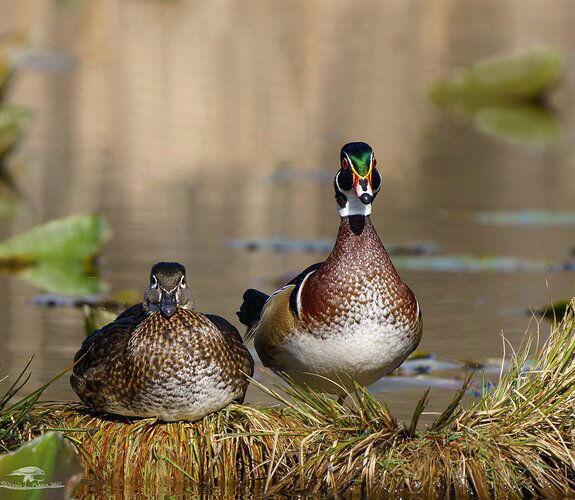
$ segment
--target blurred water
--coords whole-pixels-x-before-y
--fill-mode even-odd
[[[26,64],[8,95],[8,101],[27,106],[34,111],[33,125],[11,167],[24,199],[22,211],[0,221],[1,239],[51,219],[78,212],[97,211],[107,215],[115,232],[103,255],[102,277],[115,289],[144,289],[151,264],[159,260],[178,260],[186,265],[199,310],[220,313],[238,325],[235,315],[247,286],[271,291],[281,277],[322,259],[317,254],[244,252],[227,246],[228,240],[246,238],[333,239],[339,223],[331,185],[342,143],[362,139],[374,147],[383,176],[383,188],[374,206],[373,222],[385,242],[399,244],[432,240],[447,254],[487,254],[564,261],[575,244],[573,226],[479,226],[468,214],[478,211],[539,209],[575,211],[575,157],[572,138],[575,115],[573,70],[552,96],[566,135],[555,149],[514,144],[483,134],[459,119],[434,108],[425,95],[431,82],[480,57],[543,43],[572,51],[575,11],[567,0],[547,4],[536,1],[357,2],[338,0],[320,2],[111,0],[74,2],[27,0],[16,3],[0,0],[0,31],[32,29],[37,52],[49,58]],[[517,346],[529,320],[518,311],[575,294],[573,273],[445,273],[399,270],[420,301],[426,323],[421,349],[433,352],[438,358],[483,360],[502,355],[501,332]],[[45,381],[69,364],[84,336],[83,317],[77,310],[40,308],[26,303],[38,291],[15,276],[0,275],[0,375],[17,373],[31,354],[35,354],[30,388]],[[424,389],[417,387],[380,392],[400,419],[407,419]],[[442,410],[453,390],[433,388],[429,411]],[[47,397],[70,399],[75,397],[64,378],[50,387]],[[248,402],[262,401],[262,395],[251,388]]]

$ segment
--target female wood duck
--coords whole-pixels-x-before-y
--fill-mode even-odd
[[[86,338],[73,360],[77,362],[71,376],[71,385],[84,404],[94,410],[127,416],[156,417],[166,421],[185,420],[196,420],[233,402],[242,403],[255,365],[236,328],[219,316],[194,312],[194,302],[186,283],[185,269],[181,264],[161,262],[153,266],[143,302],[126,310],[114,321]]]
[[[371,384],[398,367],[417,346],[421,338],[423,326],[420,308],[413,293],[398,275],[370,220],[371,205],[380,188],[381,180],[372,149],[367,143],[356,142],[344,145],[340,154],[341,166],[334,179],[335,195],[341,220],[339,231],[333,250],[325,262],[312,265],[283,287],[270,296],[253,289],[246,290],[238,317],[248,328],[247,338],[254,337],[256,350],[264,366],[316,389],[341,395],[344,392],[326,379],[331,379],[349,389],[351,385],[348,375],[361,384]]]

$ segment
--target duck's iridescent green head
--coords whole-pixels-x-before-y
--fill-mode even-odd
[[[371,205],[380,188],[381,178],[376,168],[377,163],[372,148],[365,142],[354,142],[343,145],[340,155],[341,167],[335,178],[334,184],[341,217],[352,215],[369,215],[371,211]]]
[[[153,266],[150,275],[150,283],[144,295],[143,308],[150,314],[159,311],[166,317],[169,318],[175,313],[178,307],[193,309],[193,301],[186,283],[185,274],[186,274],[185,267],[179,263],[171,262],[159,262]]]

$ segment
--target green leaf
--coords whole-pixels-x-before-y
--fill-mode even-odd
[[[34,228],[25,233],[13,237],[0,243],[0,266],[3,260],[21,260],[25,262],[36,261],[45,259],[53,261],[57,259],[83,260],[96,254],[111,235],[111,230],[105,218],[98,214],[77,215],[49,222]]]
[[[6,155],[22,136],[29,121],[31,116],[30,112],[24,108],[12,106],[0,106],[0,159]]]
[[[16,190],[6,180],[2,178],[2,172],[0,172],[0,217],[5,218],[9,218],[15,215],[18,211],[20,207],[21,199]]]
[[[524,52],[507,55],[500,55],[481,60],[468,69],[459,70],[452,78],[439,81],[430,88],[430,97],[438,106],[463,108],[469,111],[488,105],[535,101],[557,84],[565,70],[565,54],[555,49],[544,47],[539,47]]]
[[[549,262],[542,260],[533,260],[510,256],[495,256],[487,255],[483,256],[469,255],[440,255],[438,256],[429,256],[395,257],[394,264],[400,268],[414,270],[442,272],[478,272],[493,271],[500,272],[533,271],[546,272],[564,270],[571,270],[575,269],[572,263],[559,263]]]
[[[6,51],[0,52],[0,101],[3,96],[9,82],[14,72],[14,68],[13,64],[9,55]]]
[[[507,226],[505,225],[554,226],[575,225],[575,212],[560,212],[544,210],[529,209],[518,211],[502,211],[478,212],[475,217],[475,221],[480,224]]]
[[[4,499],[37,499],[49,497],[64,497],[69,498],[80,481],[83,473],[83,467],[72,445],[58,432],[48,432],[22,446],[13,452],[0,456],[0,496]]]
[[[549,109],[532,105],[515,105],[511,106],[489,107],[480,109],[474,114],[473,119],[475,126],[484,133],[501,137],[520,143],[537,143],[547,145],[553,145],[559,142],[562,135],[562,128],[555,114]]]
[[[83,307],[85,318],[86,335],[88,336],[97,330],[117,319],[118,314],[104,309],[85,305]]]
[[[542,317],[548,320],[555,322],[561,322],[565,316],[569,308],[571,301],[570,299],[564,299],[542,307],[535,310],[534,313],[538,316]]]
[[[44,259],[37,262],[35,265],[27,267],[18,274],[20,276],[33,285],[47,292],[72,296],[100,294],[106,292],[108,288],[106,284],[87,270],[85,264],[81,260],[55,259]]]

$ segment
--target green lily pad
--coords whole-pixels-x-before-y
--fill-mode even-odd
[[[86,335],[88,336],[97,330],[105,326],[113,321],[117,318],[118,314],[102,308],[86,306],[83,306],[85,318],[85,325]]]
[[[9,54],[3,51],[4,52],[0,52],[0,101],[1,101],[5,93],[7,87],[12,76],[14,72],[14,67]]]
[[[104,282],[94,275],[93,271],[86,267],[85,263],[79,260],[55,259],[43,259],[28,267],[19,272],[19,276],[38,288],[47,292],[71,296],[86,295],[93,295],[105,293],[108,289],[108,285]]]
[[[523,210],[508,212],[503,211],[483,212],[477,213],[475,219],[477,223],[489,225],[526,225],[549,226],[554,226],[575,225],[575,213],[571,212],[559,212],[544,210]]]
[[[487,107],[477,110],[472,118],[475,125],[479,130],[487,134],[505,138],[518,143],[531,143],[547,145],[553,145],[559,142],[563,134],[563,129],[558,119],[553,111],[544,107],[531,105],[514,105],[512,106]]]
[[[545,105],[545,97],[560,80],[565,71],[566,59],[563,52],[550,48],[539,47],[525,52],[493,57],[478,62],[468,69],[459,70],[453,77],[436,82],[430,89],[429,98],[440,107],[453,110],[472,122],[481,132],[517,142],[555,145],[563,135],[562,127],[554,111]]]
[[[0,243],[0,270],[15,272],[34,285],[49,292],[70,295],[91,295],[104,293],[108,287],[94,275],[93,258],[100,250],[103,244],[110,238],[111,230],[105,218],[96,214],[72,216],[47,223],[34,228],[27,232],[13,237]]]
[[[562,321],[566,313],[569,308],[571,303],[571,299],[564,299],[545,306],[537,309],[534,312],[535,315],[542,317],[550,321],[555,321],[559,322]]]
[[[23,445],[15,451],[0,456],[0,497],[8,500],[52,498],[70,498],[75,488],[79,483],[83,474],[83,468],[73,446],[58,432],[49,432]]]
[[[542,260],[532,260],[509,256],[492,256],[488,255],[484,256],[468,255],[440,255],[438,256],[414,256],[396,257],[393,262],[396,266],[404,269],[441,272],[500,272],[533,271],[545,272],[552,271],[559,271],[563,270],[568,271],[575,270],[575,265],[571,263],[555,263]]]
[[[468,69],[462,69],[451,78],[438,81],[430,90],[430,98],[438,105],[444,107],[460,107],[471,110],[494,104],[508,104],[520,102],[532,102],[537,100],[557,84],[565,70],[566,64],[565,54],[558,50],[546,47],[539,47],[524,52],[507,55],[500,55],[481,60]]]
[[[302,240],[278,238],[263,238],[261,239],[238,239],[230,240],[226,243],[229,248],[246,251],[255,251],[285,253],[297,252],[318,253],[330,253],[336,240],[330,239]],[[403,244],[386,244],[386,249],[390,255],[417,255],[433,253],[437,251],[438,246],[435,242],[421,241],[416,241]]]
[[[42,260],[54,261],[60,259],[83,261],[87,258],[96,255],[100,250],[102,246],[111,236],[111,230],[105,218],[97,214],[89,214],[87,215],[76,215],[52,221],[34,228],[25,233],[13,237],[0,243],[0,267],[7,262],[16,262],[32,263]]]
[[[22,136],[31,117],[31,113],[27,110],[23,108],[14,106],[0,106],[0,159],[2,159],[15,145]]]
[[[0,172],[0,218],[9,218],[14,216],[19,210],[21,201],[21,197],[19,195],[11,185],[3,179]]]

